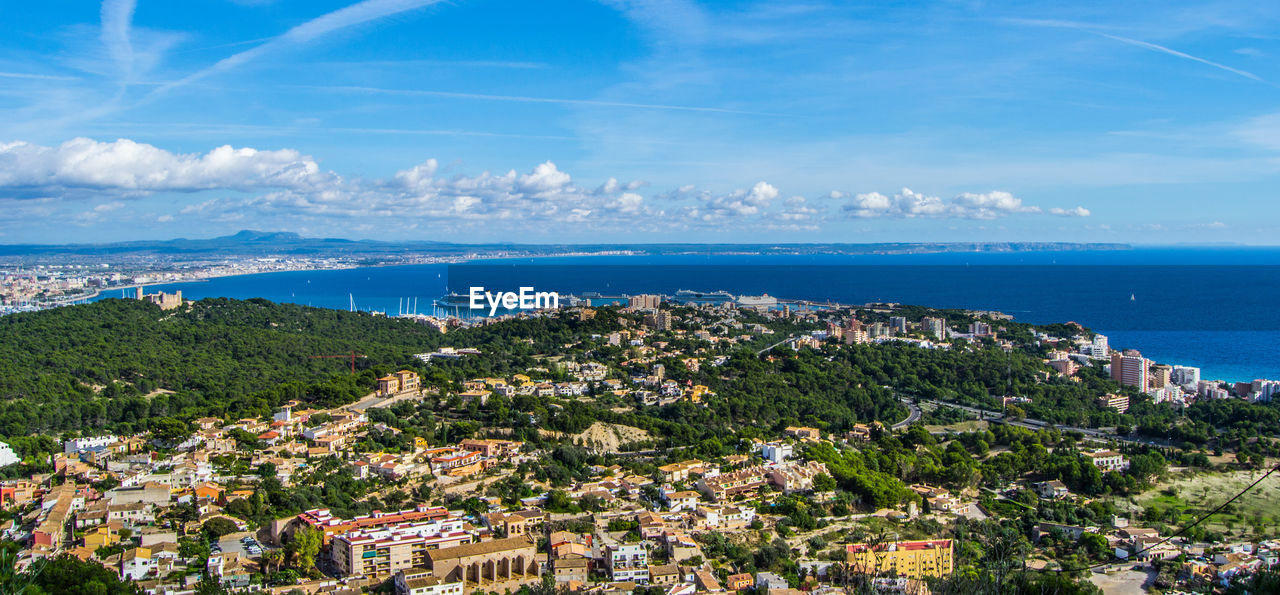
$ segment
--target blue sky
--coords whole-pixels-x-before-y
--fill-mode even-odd
[[[173,2],[110,0],[102,2],[0,4],[0,243],[51,243],[222,235],[244,228],[295,231],[310,236],[458,241],[594,242],[975,241],[1028,240],[1271,244],[1280,220],[1280,4],[1264,2],[995,3],[602,1],[250,0]]]

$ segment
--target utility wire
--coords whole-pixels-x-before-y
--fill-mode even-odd
[[[1219,512],[1251,490],[1268,477],[1280,469],[1279,463],[1261,477],[1215,509],[1200,517],[1193,523],[1183,528],[1171,535],[1143,549],[1133,553],[1134,558],[1143,553],[1166,543],[1199,525],[1210,517]],[[1115,557],[1111,560],[1088,566],[1073,568],[1059,568],[1055,569],[1043,568],[1035,570],[1050,572],[1069,572],[1086,571],[1119,562],[1128,562],[1127,558]]]

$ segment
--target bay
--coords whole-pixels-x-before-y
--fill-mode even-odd
[[[149,287],[147,292],[181,290],[189,300],[207,297],[258,298],[329,308],[385,311],[431,313],[431,302],[450,290],[465,294],[471,284],[504,291],[530,285],[538,290],[578,294],[592,290],[603,294],[672,293],[680,289],[725,290],[731,293],[845,303],[887,301],[936,307],[999,310],[1028,323],[1075,321],[1108,335],[1114,348],[1135,348],[1158,362],[1202,367],[1202,377],[1232,381],[1280,377],[1280,309],[1274,307],[1280,292],[1280,249],[1152,248],[1121,251],[914,254],[906,255],[707,255],[558,257],[480,261],[455,265],[415,265],[249,275]]]

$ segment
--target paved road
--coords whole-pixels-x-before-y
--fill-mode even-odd
[[[788,337],[763,349],[756,352],[757,357],[775,348],[776,347],[795,340],[796,336],[788,336]]]
[[[389,407],[394,404],[401,401],[421,398],[421,393],[415,392],[398,394],[390,397],[380,397],[375,393],[365,397],[358,401],[346,406],[346,408],[356,412],[362,412],[372,408],[382,408]]]
[[[244,545],[240,540],[245,537],[252,537],[257,538],[255,531],[247,531],[243,532],[237,532],[225,535],[217,542],[224,553],[238,553],[244,558],[251,558],[245,549]],[[261,544],[265,550],[265,544]]]
[[[1150,438],[1127,437],[1096,429],[1053,424],[1048,422],[1028,418],[1020,420],[1006,420],[1001,412],[990,411],[963,405],[942,401],[923,399],[921,400],[940,406],[945,406],[954,408],[978,415],[981,419],[996,423],[1002,423],[1037,430],[1055,428],[1064,431],[1074,431],[1093,438],[1156,446],[1169,446],[1170,442],[1166,440]]]
[[[910,412],[908,417],[904,420],[892,425],[891,429],[895,430],[904,428],[920,420],[922,415],[920,408],[911,400],[903,398],[901,401],[908,407]]]

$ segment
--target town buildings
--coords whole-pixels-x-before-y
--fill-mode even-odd
[[[464,529],[465,522],[460,519],[442,519],[393,525],[379,528],[355,529],[334,537],[331,544],[331,551],[335,566],[345,575],[384,577],[397,571],[426,566],[429,551],[472,543],[472,535]]]
[[[462,582],[465,594],[477,591],[493,591],[516,590],[522,585],[540,582],[542,560],[536,551],[535,542],[527,536],[519,536],[430,550],[426,554],[426,567],[430,569],[433,575],[446,582]]]

